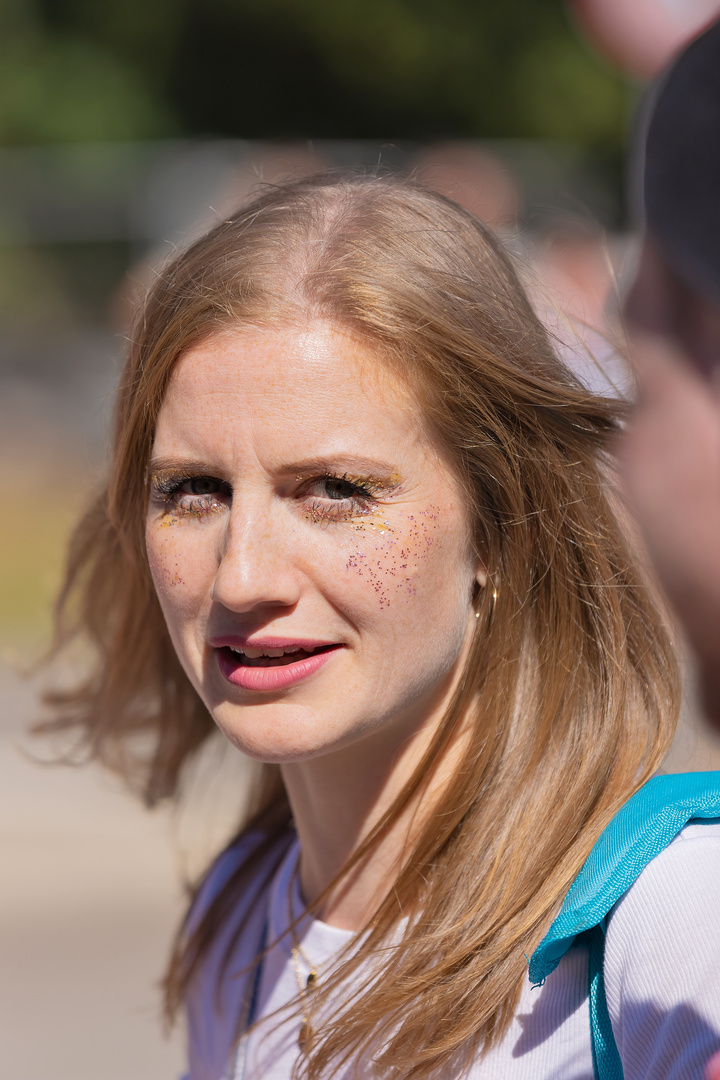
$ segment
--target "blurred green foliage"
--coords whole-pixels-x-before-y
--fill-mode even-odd
[[[549,137],[568,139],[612,153],[620,152],[626,119],[627,92],[622,80],[587,49],[574,31],[561,0],[3,0],[0,15],[0,143],[8,144],[204,135],[257,138],[298,137],[334,138]]]

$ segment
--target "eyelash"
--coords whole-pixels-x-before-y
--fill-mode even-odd
[[[328,474],[310,481],[312,484],[323,483],[330,481],[346,485],[352,492],[344,498],[313,502],[307,507],[306,515],[311,522],[316,523],[346,521],[370,512],[374,501],[374,493],[373,488],[378,489],[368,480],[352,479],[345,474],[341,475],[334,475]]]
[[[227,502],[219,500],[217,496],[225,491],[225,500],[231,493],[229,486],[219,479],[209,476],[177,474],[169,477],[153,477],[151,481],[152,498],[167,505],[167,512],[177,517],[193,517],[201,519],[227,509]],[[313,523],[346,521],[371,511],[375,492],[380,486],[369,480],[350,477],[346,474],[327,474],[305,482],[305,488],[329,482],[345,485],[351,490],[346,497],[335,499],[327,498],[322,500],[315,497],[306,508],[305,514]],[[191,480],[205,480],[217,485],[219,491],[201,495],[195,495],[179,490]],[[189,504],[180,502],[180,499],[193,501]]]
[[[217,478],[203,475],[182,475],[177,474],[167,477],[152,477],[151,488],[153,498],[167,506],[167,512],[177,517],[194,517],[200,519],[225,510],[227,506],[226,502],[219,500],[217,496],[224,492],[226,499],[230,492],[229,486]],[[198,495],[179,490],[192,480],[205,480],[217,485],[219,491]],[[179,500],[191,500],[188,504]]]

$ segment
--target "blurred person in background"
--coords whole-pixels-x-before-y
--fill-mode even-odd
[[[291,1076],[477,1077],[487,1080],[673,1076],[696,1080],[720,1043],[720,932],[714,908],[720,877],[720,782],[690,777],[653,777],[676,729],[677,689],[674,654],[607,496],[607,464],[617,432],[618,402],[591,394],[559,361],[498,239],[470,213],[421,185],[390,177],[328,175],[272,187],[161,267],[137,318],[117,403],[114,448],[107,484],[75,533],[61,609],[59,645],[89,637],[95,658],[86,678],[53,698],[56,729],[79,733],[89,752],[141,787],[149,804],[178,793],[185,767],[215,729],[261,766],[251,815],[200,884],[178,937],[165,982],[167,1013],[188,1010],[190,1080],[287,1080]]]
[[[624,0],[568,0],[568,7],[585,35],[610,59],[632,78],[643,80],[651,79],[658,75],[685,44],[713,22],[720,10],[719,0],[633,0],[632,4]]]
[[[413,171],[423,184],[458,203],[498,232],[513,231],[517,226],[521,196],[518,180],[506,163],[485,148],[465,142],[432,143],[415,158]]]
[[[604,229],[595,221],[585,216],[556,213],[534,237],[531,284],[531,291],[536,309],[551,333],[563,360],[589,389],[596,393],[620,397],[626,396],[630,380],[628,367],[609,321],[616,292],[615,253]]]
[[[720,140],[720,23],[715,24],[686,49],[661,81],[652,108],[644,144],[644,196],[646,230],[636,278],[626,303],[625,314],[641,396],[623,446],[626,485],[662,585],[678,615],[696,657],[705,715],[720,731]]]
[[[720,730],[720,25],[715,22],[678,55],[655,87],[641,143],[640,162],[646,230],[635,280],[625,305],[625,316],[640,399],[621,448],[627,491],[662,586],[677,615],[694,654],[704,714],[714,729]],[[657,10],[655,3],[624,5],[578,0],[575,6],[586,29],[598,44],[639,74],[655,76],[687,39],[718,12],[718,4],[709,0]],[[720,1080],[720,1054],[707,1065],[706,1080]]]
[[[546,219],[540,231],[534,230],[531,250],[525,253],[525,284],[535,309],[547,327],[564,363],[594,392],[621,396],[627,389],[628,369],[613,341],[607,322],[608,303],[613,289],[615,274],[607,235],[598,222],[587,215],[557,213]],[[433,143],[416,156],[412,171],[422,183],[459,203],[495,230],[512,248],[517,240],[522,204],[521,183],[508,164],[486,148],[464,142]]]

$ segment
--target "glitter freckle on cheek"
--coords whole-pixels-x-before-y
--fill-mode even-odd
[[[384,610],[390,607],[393,599],[404,598],[406,602],[417,594],[415,578],[422,564],[428,557],[436,539],[434,535],[440,528],[440,515],[437,507],[431,506],[406,517],[407,527],[401,530],[397,523],[391,530],[389,522],[384,522],[387,534],[381,542],[375,544],[371,555],[366,551],[358,550],[349,557],[346,564],[346,570],[355,572],[357,576],[364,579],[376,594],[380,608]],[[397,532],[404,532],[402,544],[397,536]]]
[[[174,558],[167,553],[155,553],[149,546],[148,551],[148,562],[155,585],[158,591],[165,587],[184,586],[188,583],[181,575],[181,561],[176,557]],[[166,544],[169,538],[164,537]],[[164,527],[162,522],[159,527]]]

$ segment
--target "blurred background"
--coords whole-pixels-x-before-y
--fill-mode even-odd
[[[0,534],[0,839],[4,872],[0,902],[0,1075],[19,1080],[154,1080],[180,1075],[183,1032],[161,1038],[157,984],[182,902],[183,887],[231,831],[243,795],[242,765],[213,748],[181,814],[163,808],[148,816],[100,771],[48,765],[52,750],[28,738],[26,728],[37,712],[37,683],[20,677],[48,644],[52,601],[71,524],[102,472],[113,393],[134,298],[163,259],[236,205],[258,184],[335,165],[409,170],[492,223],[519,259],[535,302],[566,358],[587,382],[606,394],[626,391],[629,378],[618,354],[617,296],[633,266],[638,218],[626,168],[634,114],[647,85],[679,47],[718,14],[718,0],[390,0],[0,0],[0,407],[1,497],[7,510]],[[701,727],[690,700],[668,769],[719,767],[720,751]],[[212,800],[201,777],[214,776]]]

